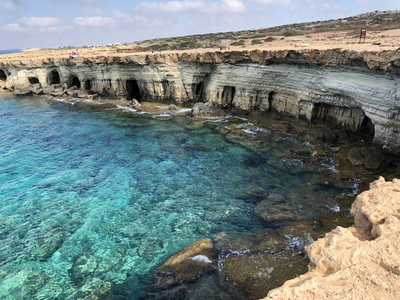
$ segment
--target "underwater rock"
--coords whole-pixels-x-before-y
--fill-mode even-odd
[[[284,249],[290,246],[283,235],[278,235],[274,230],[270,229],[264,229],[255,233],[247,234],[242,235],[233,241],[228,244],[224,247],[232,251],[247,251],[254,252],[267,251],[271,251],[276,252]]]
[[[157,287],[161,289],[166,289],[175,285],[195,281],[205,272],[213,269],[214,266],[213,253],[214,248],[211,239],[201,239],[194,243],[177,254],[171,257],[160,267],[154,271],[154,275]]]
[[[292,251],[271,254],[266,253],[231,255],[224,261],[222,268],[222,274],[221,283],[229,289],[230,284],[245,292],[246,296],[251,299],[259,299],[266,296],[270,290],[279,286],[287,280],[307,272],[308,261],[304,256]]]
[[[98,262],[97,262],[95,257],[88,255],[90,254],[85,254],[81,256],[80,256],[74,263],[72,267],[68,271],[69,277],[70,275],[71,280],[76,286],[80,286],[84,285],[86,281],[92,277],[94,272],[95,272],[98,267]]]
[[[378,150],[373,147],[367,147],[357,148],[355,147],[349,150],[348,156],[348,160],[355,166],[361,166],[369,170],[378,170],[385,166],[389,162],[387,158],[383,155],[381,151]]]
[[[286,202],[284,197],[276,194],[272,194],[266,199],[262,201],[257,205],[255,209],[255,213],[265,220],[266,222],[277,221],[290,220],[294,220],[298,218],[296,211],[290,203]]]

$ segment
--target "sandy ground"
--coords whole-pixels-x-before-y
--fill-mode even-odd
[[[365,42],[359,43],[359,37],[348,36],[346,32],[330,32],[291,37],[275,36],[276,40],[258,45],[251,45],[251,40],[246,40],[246,46],[231,46],[227,49],[221,51],[261,50],[269,50],[308,49],[317,49],[322,50],[326,49],[339,48],[344,50],[363,51],[379,51],[400,49],[400,29],[394,29],[396,30],[378,31],[367,32],[367,37]],[[21,53],[7,54],[0,55],[0,60],[12,60],[41,58],[58,57],[69,57],[71,50],[50,50],[30,49]],[[139,52],[117,53],[117,48],[105,47],[90,48],[80,49],[80,56],[112,56],[143,55],[151,54],[153,52]],[[220,51],[220,49],[212,48],[200,48],[202,49],[185,50],[163,51],[161,53],[189,53],[191,52],[200,53],[212,51]]]

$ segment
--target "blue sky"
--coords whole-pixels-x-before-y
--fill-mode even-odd
[[[172,0],[132,0],[128,1],[92,0],[0,0],[0,49],[43,47],[98,45],[119,42],[131,42],[160,37],[166,37],[202,33],[232,31],[268,27],[279,25],[301,22],[324,20],[341,18],[376,10],[400,10],[400,0]]]

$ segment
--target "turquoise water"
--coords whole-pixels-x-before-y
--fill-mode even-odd
[[[289,149],[301,149],[311,146],[277,131],[258,128],[244,120],[199,123],[186,116],[170,118],[130,114],[118,109],[102,109],[85,105],[64,103],[40,98],[16,98],[8,95],[0,100],[0,299],[75,299],[95,291],[109,290],[115,299],[129,299],[146,298],[152,287],[152,271],[173,254],[197,240],[224,232],[233,236],[256,231],[268,225],[254,214],[255,205],[272,193],[293,195],[293,204],[305,218],[315,218],[335,208],[335,195],[348,192],[352,189],[318,185],[332,175],[334,162],[325,157],[308,163],[276,157]],[[244,129],[249,134],[233,137],[222,133],[227,125]],[[77,261],[85,261],[84,268],[74,267]],[[255,140],[254,135],[262,136],[262,142]],[[254,146],[243,147],[246,143]]]

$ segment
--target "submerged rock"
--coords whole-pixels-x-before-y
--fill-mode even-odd
[[[239,237],[233,241],[227,244],[225,248],[229,249],[231,251],[244,251],[253,252],[266,251],[277,252],[282,250],[288,247],[289,245],[287,241],[283,235],[278,235],[275,230],[269,229],[264,229],[255,233],[245,234]]]
[[[266,199],[262,201],[257,205],[255,209],[255,213],[265,220],[267,222],[275,221],[294,220],[298,218],[297,212],[291,203],[286,202],[284,197],[276,194],[272,194]]]
[[[270,290],[279,286],[287,280],[295,277],[307,271],[308,260],[304,256],[292,251],[288,251],[277,254],[263,253],[252,254],[230,255],[223,264],[223,268],[222,272],[224,276],[225,284],[232,284],[236,287],[245,292],[246,296],[251,299],[259,299],[266,296]]]

